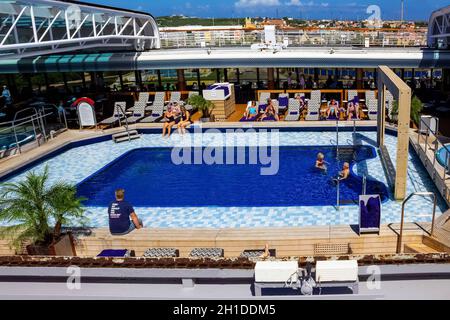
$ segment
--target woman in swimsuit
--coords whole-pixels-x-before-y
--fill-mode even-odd
[[[244,114],[245,119],[247,120],[256,116],[257,115],[257,111],[256,102],[254,101],[250,101],[248,105],[246,110]]]
[[[359,119],[358,114],[359,106],[359,102],[355,99],[351,100],[353,101],[349,101],[347,109],[347,120],[352,120],[354,115],[355,119]]]
[[[327,118],[329,118],[331,114],[334,114],[335,117],[337,117],[337,111],[339,106],[336,100],[334,99],[332,99],[329,105],[329,107],[327,111]]]
[[[186,127],[192,123],[192,122],[190,118],[190,114],[183,105],[182,107],[181,105],[181,117],[180,121],[177,126],[178,129],[181,134],[185,134],[186,132]]]
[[[266,108],[265,112],[262,116],[260,120],[261,121],[265,120],[264,119],[269,117],[272,116],[274,117],[275,121],[279,121],[278,115],[277,114],[275,110],[275,108],[271,100],[267,102],[269,103],[268,104]]]
[[[169,137],[171,134],[172,127],[176,124],[175,118],[175,114],[172,109],[172,106],[169,106],[168,110],[164,113],[164,117],[168,120],[163,124],[163,129],[162,136],[165,137],[166,135],[166,130]]]

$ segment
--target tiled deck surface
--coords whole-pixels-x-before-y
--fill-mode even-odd
[[[358,224],[358,206],[345,206],[339,211],[331,207],[301,207],[201,208],[135,208],[145,225],[151,228],[251,228],[344,225]],[[72,183],[78,183],[129,150],[144,147],[169,147],[178,146],[191,140],[194,135],[187,135],[182,138],[175,133],[170,139],[164,139],[158,134],[151,134],[130,143],[118,144],[108,141],[69,150],[37,166],[35,170],[41,170],[45,164],[49,165],[51,182],[63,179]],[[336,132],[280,132],[279,137],[280,146],[301,145],[332,145],[336,138]],[[419,191],[434,191],[434,185],[415,154],[411,153],[408,174],[408,193]],[[417,198],[408,203],[406,210],[406,221],[431,221],[431,202],[426,199]],[[361,175],[365,174],[369,177],[387,183],[380,158],[360,162],[354,169],[356,174]],[[375,145],[376,132],[365,132],[354,134],[350,132],[344,132],[339,135],[340,145]],[[382,223],[399,222],[401,203],[391,200],[383,204]],[[86,212],[92,227],[101,227],[108,226],[106,208],[88,207]],[[44,148],[51,149],[52,142],[25,155],[3,162],[9,167],[15,167],[22,157],[30,158],[36,154],[44,152]],[[204,133],[202,144],[207,145],[211,143],[224,140],[224,133]],[[396,138],[387,134],[386,144],[394,164],[396,153]],[[54,143],[71,140],[81,132],[68,132],[56,139]],[[239,134],[238,144],[246,143],[249,133]],[[86,138],[100,134],[89,131],[83,134]],[[441,201],[438,215],[447,209]],[[24,178],[24,173],[10,180],[15,181]],[[327,125],[323,123],[310,124],[312,126]],[[275,124],[281,127],[288,126],[283,123]],[[260,139],[259,144],[267,144],[269,140],[265,142]],[[230,128],[230,122],[223,125]]]

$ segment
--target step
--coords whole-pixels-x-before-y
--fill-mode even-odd
[[[119,138],[114,139],[114,142],[118,143],[123,142],[125,142],[131,140],[135,140],[141,138],[141,135],[130,135],[129,137],[127,136]]]
[[[404,247],[404,252],[407,253],[438,253],[440,252],[424,244],[405,244]]]
[[[112,135],[113,140],[127,136],[128,138],[128,132],[126,131],[122,131],[124,132],[120,132]],[[137,130],[130,130],[129,133],[130,135],[134,135],[138,134]]]

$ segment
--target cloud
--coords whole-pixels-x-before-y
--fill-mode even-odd
[[[287,3],[286,4],[287,6],[291,6],[306,7],[310,7],[315,6],[315,5],[314,1],[302,2],[304,1],[296,0],[291,0]]]
[[[269,6],[277,6],[281,5],[280,1],[278,0],[240,0],[234,4],[237,7],[244,8],[244,7],[248,8],[252,7]]]

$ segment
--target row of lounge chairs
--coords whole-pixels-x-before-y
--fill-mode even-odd
[[[297,121],[301,118],[300,102],[296,99],[290,98],[288,93],[280,93],[277,99],[273,99],[272,102],[276,111],[280,114],[286,114],[285,121]],[[305,116],[305,121],[316,121],[320,119],[320,111],[322,103],[322,96],[320,90],[315,90],[311,92],[310,98],[308,101],[307,113]],[[374,91],[366,91],[365,107],[362,111],[366,112],[370,120],[377,120],[378,102]],[[250,118],[243,117],[240,121],[243,122],[256,121],[259,117],[259,113],[264,112],[268,100],[271,99],[271,92],[262,92],[257,104],[258,112],[257,116]],[[386,104],[389,114],[391,114],[393,106],[393,96],[387,91],[386,100]],[[348,102],[359,100],[358,91],[354,90],[348,90]],[[297,93],[296,96],[305,97],[305,93]],[[264,121],[273,121],[273,119],[268,119]],[[360,111],[357,106],[357,111],[358,115]],[[331,103],[328,100],[328,105]]]
[[[165,101],[165,92],[156,92],[153,102],[149,102],[150,94],[147,92],[140,92],[138,99],[131,108],[126,109],[126,102],[115,102],[113,115],[99,123],[103,125],[111,126],[117,123],[121,124],[122,121],[127,121],[130,125],[138,122],[143,123],[152,123],[160,121],[164,118],[164,113],[167,109],[168,103],[184,103],[181,99],[181,92],[172,92],[169,101]],[[192,112],[194,108],[189,105],[184,105],[188,111]],[[199,94],[193,91],[189,93],[188,98]],[[131,112],[131,116],[127,117],[127,113]],[[151,115],[145,115],[149,113]]]
[[[146,252],[142,255],[147,258],[177,258],[180,256],[179,249],[173,248],[150,248],[145,251]],[[224,258],[224,249],[220,248],[194,248],[189,255],[190,258]],[[136,253],[132,250],[126,249],[108,249],[103,251],[96,257],[111,258],[119,258],[134,257]],[[250,250],[244,250],[240,255],[240,257],[247,258],[257,258],[262,256],[266,254],[271,257],[276,257],[276,249],[252,249]]]

